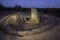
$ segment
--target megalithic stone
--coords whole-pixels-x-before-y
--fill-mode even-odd
[[[39,17],[37,13],[38,13],[37,10],[37,9],[32,8],[31,11],[31,22],[34,23],[39,23]]]

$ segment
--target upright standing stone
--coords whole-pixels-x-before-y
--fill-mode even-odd
[[[31,19],[32,23],[39,23],[39,18],[37,13],[38,13],[36,9],[32,8],[31,11]]]

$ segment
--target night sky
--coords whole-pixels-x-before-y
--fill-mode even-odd
[[[0,4],[1,2],[4,6],[8,7],[12,7],[17,4],[23,7],[28,7],[33,8],[31,7],[42,8],[60,8],[60,0],[0,0]]]

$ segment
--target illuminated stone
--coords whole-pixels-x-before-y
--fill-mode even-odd
[[[38,13],[36,9],[31,9],[31,21],[34,25],[35,24],[39,23],[39,15],[36,13]]]

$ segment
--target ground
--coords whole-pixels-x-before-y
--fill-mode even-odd
[[[1,30],[0,35],[0,40],[60,40],[60,19],[53,16],[48,15],[44,14],[40,14],[39,16],[40,18],[40,22],[37,27],[37,25],[36,25],[32,28],[33,27],[29,27],[29,24],[28,27],[29,28],[31,28],[31,30],[27,30],[20,33],[19,31],[20,35],[23,35],[23,37],[12,35],[10,35],[3,33]],[[8,16],[7,20],[9,18]],[[4,16],[3,19],[5,18]],[[1,18],[0,20],[2,20]],[[26,27],[25,25],[24,27]],[[4,22],[5,22],[5,21],[4,20]],[[4,27],[3,26],[3,28],[4,28]],[[34,28],[35,28],[35,29],[34,30]],[[37,34],[37,32],[38,32],[38,33]],[[23,33],[25,34],[22,34]],[[31,33],[31,34],[30,35],[30,33]],[[28,34],[28,35],[27,36],[27,34]]]

